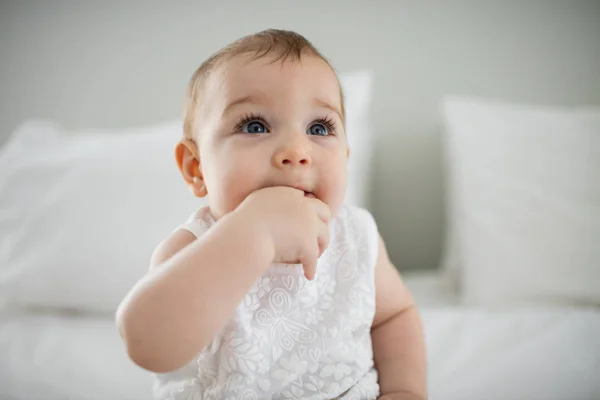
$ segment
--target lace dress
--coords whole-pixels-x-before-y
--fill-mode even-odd
[[[240,400],[301,398],[306,399],[375,399],[379,392],[377,373],[374,367],[370,332],[375,310],[374,269],[377,260],[378,234],[374,220],[366,210],[344,205],[330,224],[330,246],[319,259],[315,280],[309,281],[304,277],[301,265],[273,264],[249,291],[224,329],[187,365],[173,372],[155,375],[154,391],[156,398],[177,400],[190,399]],[[206,207],[196,213],[182,227],[198,237],[208,230],[215,222]]]

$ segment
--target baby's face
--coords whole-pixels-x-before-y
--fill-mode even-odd
[[[233,210],[251,193],[262,188],[274,186],[289,186],[302,190],[326,203],[334,214],[344,199],[346,187],[348,150],[342,116],[340,89],[334,71],[322,60],[313,56],[304,56],[299,62],[273,62],[268,58],[252,61],[243,57],[237,57],[218,69],[206,84],[205,104],[202,108],[198,135],[199,167],[208,193],[211,210],[217,219]]]

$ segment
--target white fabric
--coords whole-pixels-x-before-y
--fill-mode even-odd
[[[146,371],[139,368],[129,359],[122,340],[115,327],[114,318],[97,318],[90,316],[71,316],[53,312],[46,314],[35,314],[19,313],[0,315],[0,399],[7,400],[83,400],[147,400],[152,398],[152,376]]]
[[[127,292],[147,270],[150,256],[154,248],[179,222],[205,202],[190,194],[178,172],[173,155],[174,146],[181,137],[181,121],[127,130],[66,131],[52,122],[28,121],[15,131],[8,143],[0,151],[0,305],[62,308],[113,314]],[[348,203],[364,206],[367,195],[372,134],[369,111],[372,77],[368,71],[340,75],[341,84],[345,93],[349,144],[353,152],[349,162]]]
[[[432,270],[430,271],[408,271],[402,274],[402,278],[412,295],[419,308],[440,307],[460,306],[460,296],[455,292],[453,287],[448,282],[445,276],[438,270]]]
[[[188,212],[202,204],[190,194],[179,175],[173,156],[173,150],[181,131],[179,122],[173,122],[163,126],[109,135],[92,134],[69,137],[57,128],[47,123],[29,123],[24,125],[6,147],[0,157],[0,299],[13,305],[25,305],[70,308],[96,312],[112,312],[126,293],[147,269],[148,262],[154,248]]]
[[[582,309],[557,308],[485,310],[481,309],[443,308],[423,311],[428,353],[430,399],[459,400],[469,399],[588,400],[600,398],[600,312],[596,309]]]
[[[600,305],[600,168],[600,110],[575,110],[545,107],[521,106],[465,99],[453,98],[445,101],[446,145],[449,199],[449,225],[447,266],[460,282],[464,301],[473,305],[524,304],[587,304]]]
[[[433,303],[442,294],[450,299],[452,293],[438,293],[443,284],[433,274],[405,276],[405,281],[417,299],[424,299],[434,307],[421,309],[427,342],[429,373],[429,399],[434,400],[494,399],[515,400],[587,400],[600,398],[600,342],[600,310],[560,308],[517,310],[498,310],[472,309],[450,306],[446,303]],[[70,399],[115,400],[152,399],[152,375],[138,368],[129,360],[112,318],[93,318],[80,316],[15,314],[0,316],[0,398],[14,400],[59,400]]]
[[[353,205],[366,208],[368,204],[368,198],[370,191],[371,162],[373,157],[374,141],[373,121],[371,115],[371,109],[373,77],[371,71],[358,71],[339,75],[344,96],[346,117],[346,132],[350,154],[348,169],[349,178],[347,183],[346,202]]]
[[[366,210],[344,205],[332,221],[330,228],[330,245],[318,261],[315,279],[309,282],[305,277],[301,265],[273,264],[256,283],[242,301],[231,320],[204,350],[187,365],[176,371],[165,374],[157,374],[156,398],[172,400],[197,399],[214,400],[231,398],[258,399],[274,398],[337,399],[375,400],[378,395],[377,373],[374,367],[370,332],[375,311],[374,272],[378,254],[378,237],[376,223]],[[199,237],[206,232],[215,222],[205,206],[183,227]]]

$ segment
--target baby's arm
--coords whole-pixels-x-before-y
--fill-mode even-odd
[[[142,368],[156,372],[165,372],[173,370],[187,363],[212,340],[215,335],[228,321],[237,305],[273,259],[273,248],[251,220],[245,220],[247,214],[234,212],[225,216],[197,241],[188,231],[176,231],[155,249],[151,264],[151,270],[130,292],[121,304],[117,312],[117,323],[131,359]]]
[[[168,372],[183,366],[205,347],[226,324],[245,295],[273,261],[299,263],[304,265],[306,277],[313,279],[317,260],[328,244],[329,208],[319,200],[306,197],[302,191],[287,187],[270,187],[253,192],[233,211],[224,216],[196,241],[189,232],[177,231],[158,247],[152,259],[152,270],[134,286],[117,310],[117,325],[132,360],[143,368],[156,372]]]
[[[384,243],[380,236],[379,241],[379,256],[375,272],[376,300],[376,311],[371,334],[372,338],[375,364],[378,371],[381,395],[380,399],[422,400],[427,398],[425,340],[421,320],[416,306],[411,294],[402,281],[399,274],[389,260]]]

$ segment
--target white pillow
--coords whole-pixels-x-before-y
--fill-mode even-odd
[[[160,127],[141,129],[136,132],[113,132],[109,134],[87,134],[71,137],[49,124],[30,122],[17,130],[0,157],[0,244],[0,296],[3,301],[20,305],[82,309],[96,312],[109,311],[147,268],[149,257],[154,247],[201,202],[190,194],[179,175],[173,156],[173,149],[181,134],[180,123],[176,122]]]
[[[173,150],[181,135],[181,122],[177,121],[153,127],[117,131],[67,132],[50,122],[29,121],[19,128],[0,152],[0,303],[9,306],[27,306],[74,309],[89,312],[113,313],[126,293],[147,270],[150,256],[155,246],[205,201],[195,198],[187,189],[175,164]],[[340,76],[346,99],[348,137],[352,150],[349,168],[348,202],[364,206],[367,201],[369,168],[372,136],[370,131],[369,108],[371,97],[371,74],[366,71]]]
[[[367,208],[369,202],[370,186],[371,164],[374,146],[374,134],[372,130],[373,122],[371,118],[372,84],[372,74],[369,70],[340,74],[340,80],[344,95],[346,115],[346,132],[350,153],[348,169],[348,179],[346,201],[351,204]]]
[[[449,205],[448,250],[446,267],[459,274],[463,299],[467,304],[478,305],[535,304],[600,304],[600,109],[581,110],[552,107],[514,105],[471,99],[450,98],[445,101],[444,110],[447,137],[446,156],[448,175]]]

